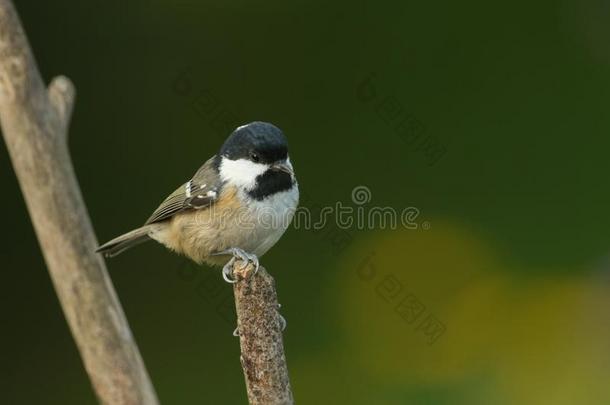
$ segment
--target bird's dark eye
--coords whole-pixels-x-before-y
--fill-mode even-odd
[[[251,152],[250,155],[250,159],[254,162],[256,163],[260,161],[260,159],[259,155],[255,152]]]

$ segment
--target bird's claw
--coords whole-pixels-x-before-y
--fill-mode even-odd
[[[245,252],[245,251],[239,248],[232,248],[213,254],[215,255],[232,255],[233,257],[227,262],[223,268],[223,279],[227,282],[232,284],[237,282],[238,280],[231,277],[233,272],[233,268],[236,260],[238,259],[245,263],[238,269],[242,270],[245,269],[251,262],[254,266],[254,271],[253,275],[257,273],[260,266],[258,257],[254,254]]]
[[[237,283],[238,280],[236,279],[231,278],[233,267],[235,261],[235,257],[232,257],[224,266],[222,271],[223,279],[227,282],[232,284]]]

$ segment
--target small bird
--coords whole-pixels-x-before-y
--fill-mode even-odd
[[[152,239],[200,264],[223,265],[223,278],[228,282],[237,282],[231,277],[234,262],[238,259],[253,264],[258,270],[260,256],[264,254],[280,239],[292,220],[298,204],[299,195],[298,186],[292,165],[288,155],[288,147],[286,138],[280,129],[270,123],[254,122],[239,127],[230,134],[218,153],[205,162],[192,178],[167,197],[153,213],[143,226],[120,236],[100,246],[97,251],[108,257],[112,257],[138,244]]]

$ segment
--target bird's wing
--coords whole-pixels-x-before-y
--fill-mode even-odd
[[[214,203],[218,197],[222,183],[217,170],[214,166],[215,157],[212,157],[196,172],[193,178],[169,195],[153,213],[150,218],[146,221],[145,225],[165,220],[182,211],[205,208]]]

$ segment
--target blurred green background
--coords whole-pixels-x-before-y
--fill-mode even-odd
[[[291,229],[262,261],[276,279],[283,314],[288,321],[285,344],[295,399],[302,404],[610,404],[610,225],[608,188],[610,133],[610,7],[603,0],[420,2],[283,2],[142,0],[93,2],[58,0],[51,2],[17,0],[17,5],[45,80],[64,73],[76,83],[78,96],[69,137],[74,166],[100,242],[141,224],[164,197],[188,178],[219,146],[232,127],[257,119],[273,122],[287,134],[305,205],[314,210],[341,201],[350,206],[352,188],[365,184],[373,197],[367,206],[418,207],[418,229]],[[152,242],[106,262],[162,404],[243,404],[246,400],[230,290],[218,271],[196,267]],[[3,142],[0,151],[3,221],[0,310],[2,316],[0,402],[4,404],[92,404],[96,402],[47,273]]]

